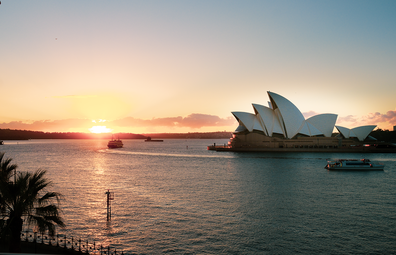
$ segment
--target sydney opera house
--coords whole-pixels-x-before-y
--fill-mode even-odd
[[[316,115],[306,119],[300,111],[294,104],[284,97],[278,94],[272,92],[268,92],[269,100],[269,107],[257,104],[252,104],[254,113],[242,112],[232,112],[239,124],[227,145],[223,146],[208,146],[209,150],[230,151],[338,151],[379,151],[378,144],[374,139],[368,136],[377,125],[360,126],[351,129],[335,125],[338,115],[329,113]]]

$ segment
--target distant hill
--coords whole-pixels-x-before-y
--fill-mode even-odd
[[[232,137],[232,132],[220,131],[222,132],[204,132],[182,133],[150,133],[144,134],[122,133],[117,133],[113,134],[107,133],[98,134],[90,133],[66,132],[50,132],[34,131],[22,130],[0,129],[0,140],[16,140],[39,139],[111,139],[112,137],[122,139],[145,139],[148,137],[166,139],[228,139]],[[371,132],[370,135],[380,141],[396,143],[396,131],[392,131],[378,129]]]
[[[17,140],[40,139],[111,139],[113,135],[114,138],[125,139],[145,139],[148,137],[154,138],[171,139],[210,139],[208,138],[217,139],[222,138],[227,139],[232,136],[232,132],[221,132],[189,133],[164,133],[144,134],[122,133],[117,133],[113,134],[107,133],[98,134],[90,133],[66,132],[48,132],[36,131],[20,130],[4,129],[0,129],[0,140]]]
[[[48,132],[36,131],[18,130],[4,129],[0,129],[0,140],[16,140],[39,139],[112,139],[112,134],[107,133],[99,134],[89,133],[67,132]],[[142,135],[129,133],[119,133],[115,134],[115,138],[126,139],[145,139],[146,137]]]
[[[180,133],[162,133],[144,134],[142,135],[153,138],[170,139],[228,139],[232,137],[232,132],[229,132],[223,131],[221,132],[208,132]]]

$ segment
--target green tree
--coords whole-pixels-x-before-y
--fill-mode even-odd
[[[48,192],[46,189],[50,186],[51,182],[45,178],[46,171],[39,169],[34,173],[28,172],[17,172],[12,181],[12,174],[3,172],[3,163],[16,168],[16,165],[11,165],[9,159],[0,162],[1,166],[0,193],[1,206],[2,214],[6,216],[7,220],[4,225],[4,231],[9,238],[10,252],[21,252],[21,233],[24,221],[30,226],[34,225],[38,227],[39,232],[43,233],[48,231],[49,235],[54,236],[56,225],[64,228],[64,223],[60,213],[59,203],[61,196],[58,192]],[[11,167],[4,166],[7,172]]]

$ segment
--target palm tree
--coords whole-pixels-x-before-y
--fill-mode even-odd
[[[50,236],[55,236],[55,226],[64,227],[64,223],[60,213],[59,202],[61,195],[55,192],[47,192],[46,188],[52,183],[45,178],[46,171],[39,169],[34,173],[28,172],[18,172],[15,177],[15,181],[10,180],[11,174],[8,175],[8,179],[0,179],[0,197],[2,205],[2,211],[5,212],[8,218],[6,224],[5,229],[9,235],[10,239],[10,252],[20,252],[21,238],[20,238],[24,219],[29,226],[34,225],[38,227],[39,232],[43,233],[48,230]],[[1,176],[7,176],[3,172]],[[53,203],[55,199],[57,203]],[[2,165],[1,170],[3,171]]]
[[[15,176],[15,170],[16,172],[17,165],[11,163],[12,159],[10,158],[6,158],[4,157],[5,153],[0,153],[0,185],[2,186],[9,182],[13,173]],[[4,234],[4,228],[5,222],[6,208],[4,205],[2,193],[0,191],[0,214],[2,217],[0,220],[0,241]]]
[[[11,164],[12,159],[10,158],[6,158],[4,157],[5,153],[2,153],[0,152],[0,174],[0,181],[4,181],[8,182],[11,177],[14,171],[14,175],[16,170],[17,166],[16,164]]]

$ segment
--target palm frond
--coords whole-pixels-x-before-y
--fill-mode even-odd
[[[42,197],[38,199],[38,203],[40,206],[44,204],[46,204],[50,201],[52,201],[52,198],[55,198],[59,204],[61,197],[62,199],[62,195],[60,193],[54,192],[47,192],[47,193],[42,196]]]
[[[13,224],[14,229],[16,225],[21,224],[20,226],[22,229],[22,217],[27,217],[27,223],[36,225],[41,233],[47,231],[51,235],[55,235],[56,226],[64,227],[65,224],[60,214],[61,212],[59,205],[62,195],[56,192],[47,192],[46,190],[52,183],[45,177],[46,171],[41,169],[34,172],[18,172],[15,176],[15,180],[10,180],[11,174],[17,167],[15,164],[11,164],[11,160],[4,158],[4,153],[0,153],[0,214],[5,215],[4,219],[8,218],[7,225]]]
[[[49,234],[49,235],[53,236],[56,230],[55,225],[57,225],[62,228],[65,227],[63,220],[60,216],[50,215],[45,216],[33,215],[29,215],[28,219],[28,223],[29,225],[33,224],[37,226],[39,230],[40,233],[43,233],[48,230]]]
[[[9,182],[13,172],[18,168],[17,164],[11,164],[12,158],[6,158],[4,157],[5,153],[0,153],[0,182]]]

